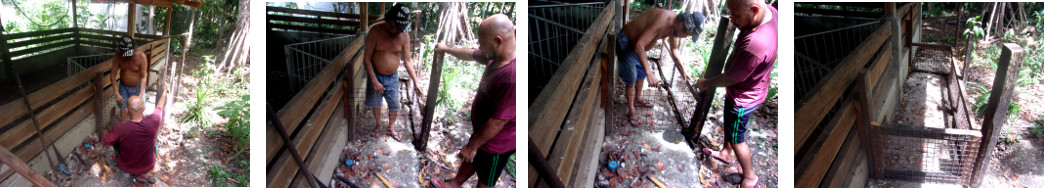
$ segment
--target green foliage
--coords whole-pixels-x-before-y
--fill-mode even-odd
[[[4,5],[12,5],[15,9],[13,19],[4,17],[5,33],[16,33],[45,30],[68,28],[72,26],[71,22],[72,20],[67,0],[42,0],[38,1],[18,0],[3,0]]]
[[[188,103],[186,115],[179,120],[184,123],[194,123],[189,133],[191,137],[194,136],[202,126],[208,126],[212,123],[208,116],[207,110],[209,107],[212,100],[210,99],[213,93],[210,89],[210,82],[208,78],[204,78],[194,88],[196,96],[194,100]]]
[[[1015,42],[1017,39],[1015,35],[1015,33],[1013,29],[1009,28],[1004,34],[1001,40],[1006,43],[1011,42]]]
[[[1005,126],[1004,131],[1001,135],[1001,139],[1004,143],[1008,144],[1012,144],[1018,142],[1022,139],[1021,134],[1017,134],[1019,133],[1017,132],[1012,131],[1010,127],[1006,127]]]
[[[212,185],[219,187],[229,187],[233,186],[244,187],[249,186],[249,177],[246,170],[243,170],[242,173],[238,173],[223,165],[218,163],[211,165],[208,169],[210,174],[210,178],[209,180]],[[245,160],[241,160],[236,164],[242,169],[249,169],[249,162]]]
[[[982,85],[972,82],[968,82],[972,87],[972,91],[980,95],[977,97],[975,99],[972,110],[976,113],[977,117],[981,118],[985,115],[989,100],[991,94],[989,89]],[[1007,119],[1015,119],[1022,110],[1021,106],[1013,100],[1009,102],[1009,107],[1007,111]]]
[[[980,17],[981,16],[977,16],[972,18],[968,18],[966,21],[966,28],[963,33],[964,36],[969,39],[969,42],[974,39],[983,37],[985,33],[985,31],[980,27],[982,23],[979,21]]]
[[[1044,114],[1038,114],[1038,119],[1034,120],[1034,123],[1032,127],[1030,127],[1030,132],[1032,133],[1039,138],[1044,138]]]
[[[249,146],[249,106],[250,108],[249,99],[249,95],[244,95],[238,100],[230,101],[218,108],[220,116],[228,119],[228,122],[224,126],[225,130],[236,142],[237,148],[242,149]]]

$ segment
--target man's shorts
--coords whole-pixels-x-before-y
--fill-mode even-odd
[[[516,152],[514,150],[500,154],[493,154],[480,149],[478,149],[474,158],[473,163],[479,182],[490,187],[495,187],[498,179],[501,173],[505,168],[510,156]]]
[[[759,104],[749,107],[744,107],[736,106],[732,99],[726,99],[724,118],[724,122],[725,138],[727,142],[736,144],[745,142],[745,135],[748,129],[747,125],[753,113],[761,105]]]
[[[119,88],[119,92],[122,97],[124,102],[121,104],[119,104],[121,110],[126,110],[126,108],[128,101],[129,97],[133,96],[137,96],[140,95],[141,84],[139,81],[139,85],[135,86],[128,86],[123,84],[121,80],[117,80],[120,86]]]
[[[616,48],[616,52],[618,56],[618,60],[617,67],[619,76],[624,83],[629,86],[634,86],[637,81],[646,80],[646,75],[644,69],[640,63],[639,58],[635,52],[633,46],[630,45],[629,40],[623,32],[618,32]]]
[[[367,81],[366,96],[364,106],[372,108],[379,108],[382,104],[382,98],[386,100],[388,104],[388,109],[391,111],[396,112],[400,110],[400,84],[398,81],[397,71],[395,74],[388,76],[377,74],[375,72],[375,76],[385,89],[383,94],[379,94],[374,91],[374,87],[371,82]]]

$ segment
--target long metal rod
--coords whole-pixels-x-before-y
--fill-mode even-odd
[[[273,121],[269,121],[277,131],[279,135],[284,141],[283,145],[288,149],[296,163],[298,164],[299,168],[299,172],[305,175],[310,187],[314,188],[318,188],[317,184],[320,184],[310,172],[307,168],[300,155],[295,147],[290,144],[294,142],[289,138],[289,137],[286,131],[271,105],[266,102],[267,112],[268,117]]]
[[[559,177],[552,171],[544,156],[538,147],[537,147],[532,138],[527,139],[529,143],[528,147],[529,149],[529,160],[536,170],[539,178],[544,180],[544,181],[549,187],[556,188],[561,188],[565,187],[563,183]]]

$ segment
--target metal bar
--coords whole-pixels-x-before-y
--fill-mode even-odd
[[[708,67],[704,72],[704,78],[710,78],[721,74],[726,60],[725,58],[733,41],[732,35],[736,29],[729,21],[729,17],[721,17],[717,33],[719,34],[715,39],[714,45]],[[714,94],[716,89],[707,89],[709,90],[699,92],[698,102],[692,118],[690,118],[690,123],[688,127],[684,128],[682,132],[686,139],[687,143],[692,148],[698,147],[699,138],[703,128],[704,122],[710,109]]]
[[[543,180],[549,187],[556,188],[561,188],[565,187],[562,181],[552,169],[549,165],[540,149],[537,147],[532,138],[528,139],[529,144],[529,162],[533,165],[537,172],[538,178]]]
[[[315,176],[312,175],[303,161],[299,153],[295,147],[290,144],[294,141],[289,138],[288,134],[282,124],[278,117],[273,109],[270,104],[266,103],[268,117],[272,120],[269,122],[273,125],[279,134],[280,137],[284,140],[283,145],[290,151],[293,158],[299,167],[299,172],[305,175],[310,187],[317,188],[317,184],[322,184],[316,181]]]

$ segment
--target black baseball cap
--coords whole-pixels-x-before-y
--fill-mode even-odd
[[[410,12],[409,8],[402,4],[395,4],[385,13],[384,18],[385,22],[393,26],[400,32],[404,32],[409,25],[409,16]]]
[[[117,37],[119,37],[118,52],[120,54],[124,57],[129,57],[133,56],[136,47],[136,43],[135,42],[130,36],[121,35]]]

